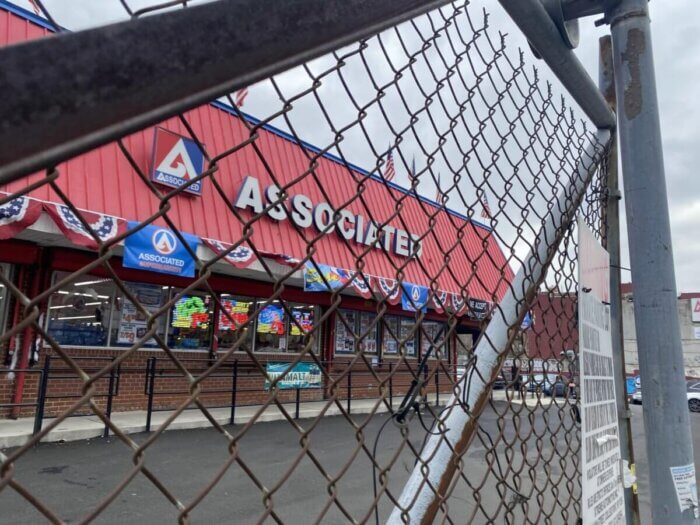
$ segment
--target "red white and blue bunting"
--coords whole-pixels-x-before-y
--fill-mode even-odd
[[[392,305],[395,305],[399,303],[401,299],[401,287],[397,281],[398,280],[381,277],[377,277],[377,290],[382,297],[386,298],[387,302]]]
[[[42,203],[29,197],[23,196],[16,197],[1,205],[0,206],[0,239],[8,239],[17,235],[27,228],[31,226],[39,219],[42,209]]]
[[[240,245],[235,248],[225,255],[224,260],[239,269],[246,268],[250,266],[256,259],[255,255],[252,249],[244,245]],[[214,252],[215,254],[220,255],[230,249],[233,245],[231,244],[212,239],[202,238],[202,242]]]
[[[75,244],[95,249],[101,244],[107,242],[127,231],[127,222],[123,219],[113,216],[89,211],[79,210],[81,217],[91,227],[92,233],[87,229],[76,214],[66,205],[51,203],[45,203],[44,208],[65,236]]]

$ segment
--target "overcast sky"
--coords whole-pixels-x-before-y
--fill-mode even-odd
[[[695,172],[700,156],[696,126],[700,119],[700,103],[695,82],[700,66],[700,3],[696,0],[676,0],[667,3],[657,0],[650,3],[660,109],[676,268],[678,291],[700,291],[700,272],[695,270],[694,263],[700,256],[700,241],[695,234],[700,221],[700,179]],[[74,30],[124,19],[124,9],[117,0],[70,0],[43,0],[60,24]],[[598,38],[607,32],[607,27],[595,28],[592,19],[582,20],[581,44],[577,53],[593,78],[597,79],[597,54]],[[271,83],[252,88],[243,110],[261,117],[270,113],[269,100],[275,90]],[[524,45],[524,41],[500,9],[497,2],[493,1],[491,23],[509,33],[509,47]],[[277,86],[292,93],[308,82],[308,77],[297,71],[282,77]],[[361,158],[365,153],[357,140],[357,147],[350,145],[345,153],[354,161],[366,168],[371,169]],[[326,139],[301,122],[294,125],[297,130],[308,130],[310,136],[301,138],[320,144]],[[628,267],[625,227],[623,223],[623,265]],[[134,7],[152,4],[154,0],[140,0],[129,2]],[[407,184],[406,176],[399,167],[396,181]],[[433,181],[425,181],[426,191],[435,191]],[[27,0],[15,0],[20,6],[29,7]],[[377,122],[375,130],[381,136],[381,122]],[[623,272],[623,281],[629,280],[629,272]],[[528,49],[527,60],[535,63]],[[301,109],[292,115],[304,115],[305,111]],[[449,205],[453,205],[456,199],[451,195]],[[330,102],[334,94],[331,89],[328,93]],[[325,64],[322,60],[317,63],[320,68]],[[342,110],[338,109],[339,117],[342,121]],[[540,63],[540,68],[544,71],[547,67]],[[308,111],[314,110],[309,104]]]

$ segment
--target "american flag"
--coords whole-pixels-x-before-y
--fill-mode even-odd
[[[32,8],[36,15],[41,16],[42,16],[42,12],[35,0],[28,0]]]
[[[487,197],[485,193],[483,193],[480,199],[481,200],[482,208],[481,217],[484,218],[491,218],[491,212]]]
[[[389,148],[388,153],[386,165],[384,173],[385,180],[389,181],[393,180],[396,173],[395,170],[395,166],[393,157],[393,153],[391,148]]]
[[[438,173],[436,190],[436,194],[435,201],[439,204],[443,204],[443,202],[445,195],[442,191],[441,188],[441,177],[440,173]]]
[[[235,93],[235,103],[237,107],[242,107],[246,98],[248,95],[248,88],[246,87],[241,89]]]

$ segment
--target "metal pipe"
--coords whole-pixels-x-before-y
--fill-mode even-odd
[[[693,507],[682,512],[672,477],[672,468],[686,466],[695,472],[677,304],[677,296],[660,128],[647,0],[623,0],[620,5],[606,14],[611,24],[617,105],[619,140],[623,174],[632,278],[634,286],[634,310],[641,379],[644,390],[643,412],[650,475],[651,509],[654,523],[697,524],[697,495]]]
[[[610,261],[610,308],[612,349],[614,373],[618,379],[615,383],[618,423],[622,437],[620,441],[620,450],[622,458],[628,461],[630,466],[635,465],[631,424],[626,388],[626,376],[623,337],[620,266],[620,233],[619,206],[620,194],[618,180],[618,170],[617,137],[613,136],[608,150],[607,167],[607,182],[608,196],[603,227],[603,245],[609,253]],[[601,91],[612,108],[616,106],[611,36],[605,36],[599,39],[599,83]],[[640,521],[638,498],[631,487],[624,490],[626,521],[627,525],[639,525]]]
[[[261,80],[449,3],[445,0],[345,0],[339,3],[320,0],[297,0],[293,2],[275,2],[255,0],[220,0],[213,2],[75,33],[67,33],[0,49],[0,93],[0,185],[52,165]]]
[[[453,393],[435,424],[436,433],[430,435],[393,511],[387,523],[397,525],[405,523],[418,524],[432,523],[442,498],[446,495],[457,467],[457,460],[467,449],[476,429],[476,421],[488,400],[491,389],[491,382],[501,370],[502,363],[514,337],[512,327],[518,327],[525,316],[561,240],[572,221],[600,160],[600,145],[590,143],[577,167],[575,182],[561,191],[546,221],[542,226],[523,265],[517,273],[487,327],[476,344],[473,364],[458,381],[463,391],[467,392],[465,403],[470,409],[465,410],[461,401]],[[608,130],[598,130],[598,141],[605,144],[611,135]]]
[[[558,29],[547,13],[540,0],[499,0],[500,3],[570,94],[596,127],[603,129],[611,129],[615,127],[615,117],[599,91],[596,85],[572,50],[565,45]]]

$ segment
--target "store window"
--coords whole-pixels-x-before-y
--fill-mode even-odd
[[[109,345],[109,326],[112,316],[112,309],[116,291],[115,286],[110,279],[100,278],[93,276],[88,275],[79,277],[73,282],[62,287],[50,297],[47,314],[47,330],[50,336],[63,346],[82,346],[103,347]],[[66,272],[55,272],[54,277],[54,282],[62,280],[70,274]]]
[[[292,316],[289,322],[289,334],[287,342],[287,352],[298,353],[303,351],[309,343],[309,338],[313,335],[317,340],[319,337],[319,330],[314,331],[316,316],[315,308],[312,306],[292,303],[287,306],[291,309]]]
[[[255,338],[255,352],[282,352],[286,351],[287,345],[287,315],[280,301],[273,301],[261,310],[256,321]]]
[[[211,344],[213,309],[213,302],[208,294],[198,293],[190,293],[179,297],[175,303],[170,313],[170,319],[168,329],[168,344],[170,348],[181,350],[204,350],[209,349]],[[178,291],[172,290],[174,296]]]
[[[359,313],[351,310],[339,310],[335,317],[335,354],[353,354],[355,351],[355,334],[359,334],[358,329]]]
[[[129,347],[142,338],[148,330],[148,317],[137,308],[122,291],[118,290],[112,310],[110,334],[110,346]],[[150,315],[155,315],[162,306],[167,302],[169,287],[140,283],[133,283],[129,282],[124,285]],[[168,313],[165,312],[155,319],[156,330],[159,335],[164,336]],[[142,347],[158,347],[155,338],[151,338],[144,343]]]
[[[385,356],[398,355],[399,318],[396,316],[385,315],[382,322],[382,355]]]
[[[254,321],[251,320],[251,316],[255,309],[255,300],[247,298],[235,297],[229,294],[222,294],[220,298],[221,306],[219,313],[218,323],[219,339],[219,348],[224,350],[232,346],[242,338],[243,338],[237,349],[241,351],[252,351],[254,327]]]
[[[447,343],[447,324],[433,321],[423,321],[420,332],[421,350],[421,356],[426,355],[430,350],[430,358],[437,358],[449,362],[449,347]]]
[[[377,314],[372,312],[361,312],[359,316],[359,325],[358,336],[361,338],[360,343],[360,350],[366,354],[378,354],[378,334],[379,328],[378,323],[373,326],[377,318]]]
[[[405,354],[410,357],[415,357],[417,353],[417,333],[411,334],[414,329],[416,322],[414,318],[400,317],[400,340],[405,341],[404,346]]]

